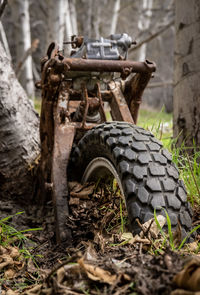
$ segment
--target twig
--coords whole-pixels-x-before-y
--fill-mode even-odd
[[[0,6],[0,20],[2,16],[4,11],[7,4],[7,0],[3,0]]]
[[[47,283],[48,285],[49,283],[49,281],[52,275],[59,269],[67,264],[71,262],[75,262],[73,261],[76,260],[81,257],[79,254],[78,252],[78,254],[73,256],[68,259],[67,259],[60,264],[56,265],[50,272],[47,276],[45,280]]]
[[[151,226],[153,222],[153,219],[151,222],[148,228],[147,229],[146,231],[143,226],[140,222],[138,218],[136,218],[136,221],[141,229],[144,235],[144,237],[146,237],[149,241],[152,246],[156,249],[156,248],[153,242],[149,236],[148,234]]]
[[[161,87],[165,87],[169,85],[173,85],[173,82],[171,81],[167,81],[163,82],[157,82],[151,83],[147,85],[147,88],[152,88]]]
[[[19,78],[21,73],[21,71],[25,62],[29,56],[30,55],[37,49],[39,42],[38,38],[37,40],[36,38],[32,43],[30,48],[28,48],[21,60],[18,64],[15,71],[17,78]]]
[[[155,32],[150,34],[151,35],[145,38],[145,39],[140,42],[135,46],[129,49],[129,53],[130,53],[136,50],[142,46],[144,44],[149,42],[154,39],[158,36],[165,32],[168,29],[174,24],[174,20],[172,20],[163,27],[159,29]]]

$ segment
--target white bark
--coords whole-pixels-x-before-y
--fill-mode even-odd
[[[142,10],[140,14],[140,17],[138,23],[138,27],[140,31],[144,31],[148,29],[150,26],[152,14],[153,0],[143,0],[142,3]],[[147,44],[145,43],[140,47],[138,59],[140,61],[144,61],[146,58],[146,54]]]
[[[9,46],[7,40],[7,39],[4,28],[2,24],[2,22],[0,22],[0,39],[2,42],[7,55],[10,60],[11,60],[11,56]]]
[[[71,41],[71,36],[76,34],[73,33],[73,31],[71,17],[70,12],[69,1],[67,0],[65,2],[65,17],[64,15],[65,19],[65,40],[67,41]],[[65,55],[69,55],[71,51],[71,45],[65,45]]]
[[[25,92],[16,78],[14,72],[2,46],[0,42],[0,90],[1,88],[0,95],[0,196],[4,195],[8,197],[8,195],[19,196],[31,198],[33,191],[33,176],[29,170],[29,168],[33,165],[36,158],[40,154],[39,141],[39,119],[32,106],[31,102],[27,97]]]
[[[65,0],[57,0],[56,2],[53,0],[47,0],[48,12],[48,26],[46,47],[48,48],[49,44],[52,42],[57,42],[61,50],[63,47],[64,36],[65,24]]]
[[[13,18],[15,25],[16,23],[15,34],[15,38],[17,58],[17,63],[22,60],[20,59],[31,46],[31,34],[30,29],[29,6],[29,0],[11,0],[11,5]],[[22,73],[20,77],[20,81],[22,85],[26,91],[29,97],[33,98],[34,96],[34,90],[35,90],[33,78],[32,63],[32,56],[30,55],[24,64],[24,67]]]
[[[115,0],[113,8],[112,20],[111,21],[110,35],[113,34],[117,33],[116,32],[117,25],[118,19],[120,8],[120,0]]]
[[[78,33],[77,19],[76,6],[76,0],[69,0],[69,7],[70,13],[71,23],[72,31],[73,35],[77,35]]]

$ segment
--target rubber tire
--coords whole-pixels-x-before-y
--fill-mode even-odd
[[[175,165],[172,161],[172,156],[167,150],[162,148],[162,144],[149,132],[140,127],[128,123],[115,121],[102,124],[88,131],[82,138],[73,151],[71,157],[71,162],[69,166],[76,174],[76,179],[80,181],[88,164],[94,159],[98,157],[102,157],[108,159],[115,168],[120,178],[124,193],[129,220],[130,230],[135,234],[141,231],[136,221],[136,217],[143,223],[154,217],[154,209],[156,208],[157,215],[161,214],[165,216],[165,212],[161,207],[166,209],[170,218],[173,230],[175,230],[179,219],[182,231],[182,237],[185,237],[192,224],[192,210],[187,200],[186,190],[183,181],[179,179],[179,173]]]

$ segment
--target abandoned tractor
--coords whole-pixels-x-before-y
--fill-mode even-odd
[[[172,161],[171,155],[151,133],[136,125],[143,92],[156,68],[155,63],[150,61],[140,62],[127,60],[128,50],[134,43],[127,34],[116,34],[107,39],[101,38],[97,40],[73,36],[71,41],[72,51],[70,57],[65,57],[55,43],[51,43],[48,49],[47,54],[41,61],[41,81],[36,85],[42,89],[42,104],[40,124],[41,150],[41,170],[42,196],[52,196],[56,220],[56,231],[57,241],[70,240],[70,232],[66,225],[66,218],[69,214],[68,199],[68,182],[70,178],[82,182],[96,181],[100,178],[106,182],[115,177],[125,201],[128,213],[130,230],[135,234],[141,230],[136,219],[143,223],[152,218],[156,209],[157,214],[165,215],[164,208],[168,213],[174,230],[179,223],[184,237],[191,226],[191,209],[187,201],[186,191],[183,183],[179,178],[179,173]],[[107,122],[108,114],[111,119]]]

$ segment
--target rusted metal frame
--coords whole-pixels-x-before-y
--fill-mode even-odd
[[[99,110],[101,117],[101,121],[105,122],[106,121],[106,117],[103,104],[102,98],[101,94],[100,85],[99,83],[96,84],[97,86],[96,85],[97,89],[97,97],[99,100],[100,106]]]
[[[54,142],[54,132],[53,111],[53,107],[55,98],[59,87],[59,83],[52,85],[49,79],[49,75],[51,71],[50,62],[46,57],[41,62],[42,77],[41,81],[42,95],[42,105],[40,119],[40,129],[41,151],[41,157],[40,168],[39,173],[41,174],[40,181],[41,179],[40,188],[40,195],[39,200],[40,204],[44,205],[49,196],[50,198],[52,185],[51,180],[52,153]]]
[[[119,84],[113,81],[109,83],[109,86],[113,96],[110,102],[111,110],[111,115],[114,120],[123,121],[127,122],[134,123],[133,119],[130,112],[123,94],[122,92]]]
[[[51,177],[53,186],[52,195],[55,216],[56,222],[56,239],[58,243],[62,242],[64,240],[70,241],[71,237],[71,232],[66,226],[66,219],[69,214],[68,201],[67,169],[69,159],[76,130],[76,126],[70,125],[69,119],[68,106],[69,97],[68,84],[66,81],[62,81],[59,90],[58,100],[54,104],[54,143],[52,155],[52,160]]]
[[[151,79],[152,73],[148,72],[146,73],[138,73],[131,79],[127,82],[125,87],[124,96],[128,105],[130,112],[135,123],[136,124],[137,124],[138,114],[141,102],[142,102],[142,95],[150,79]]]
[[[86,123],[86,119],[88,112],[89,105],[88,96],[87,88],[86,87],[84,83],[82,86],[82,93],[83,101],[85,102],[84,109],[83,117],[82,122],[82,127],[84,130]]]
[[[155,63],[150,61],[140,62],[125,60],[93,60],[77,58],[65,58],[64,60],[60,61],[59,60],[57,64],[57,68],[60,71],[66,70],[67,71],[81,71],[102,72],[120,72],[128,75],[132,72],[137,73],[141,73],[154,72],[156,67]]]
[[[70,96],[70,102],[73,101],[80,101],[82,96],[82,90],[77,90],[71,89],[69,90]],[[112,94],[110,90],[105,90],[101,91],[101,93],[102,101],[106,101],[109,102],[111,100]]]

